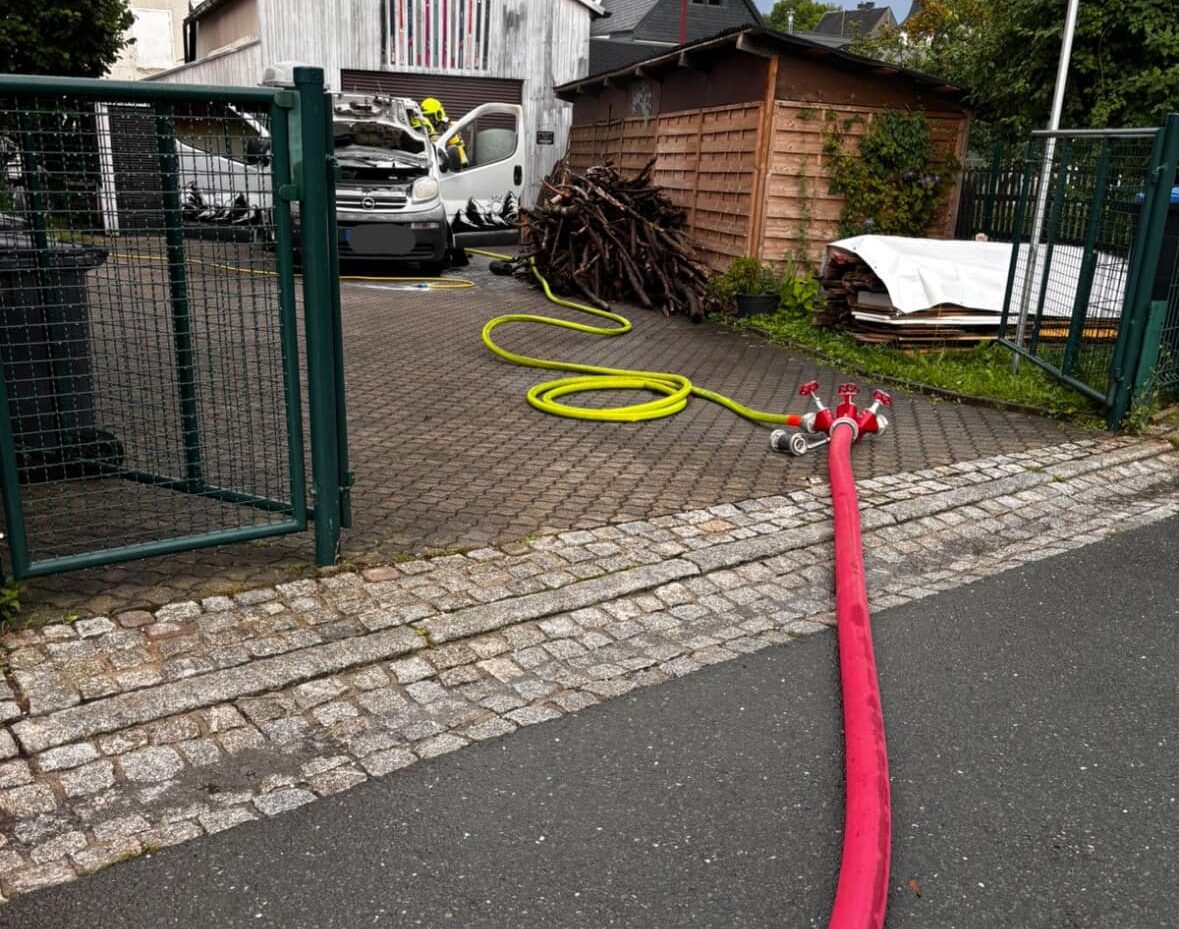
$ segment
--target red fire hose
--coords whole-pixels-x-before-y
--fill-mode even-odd
[[[800,453],[829,441],[829,471],[835,532],[836,619],[845,737],[846,796],[842,860],[829,929],[882,929],[887,902],[890,856],[890,790],[882,708],[872,638],[863,560],[860,517],[850,454],[851,447],[864,433],[884,431],[889,421],[877,411],[892,400],[880,391],[874,393],[875,403],[859,412],[852,399],[857,391],[853,384],[840,386],[841,403],[833,413],[815,395],[816,382],[803,385],[802,393],[813,398],[818,410],[803,418],[804,433],[775,432],[771,438],[772,448]]]

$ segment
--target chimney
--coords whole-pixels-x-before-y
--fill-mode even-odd
[[[858,10],[870,10],[875,8],[874,0],[865,0],[865,2],[860,2],[856,5]]]
[[[787,33],[792,34],[794,33],[794,21],[795,15],[793,10],[787,12]]]

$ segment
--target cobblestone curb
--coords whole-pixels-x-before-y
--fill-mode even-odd
[[[0,709],[0,893],[10,896],[71,879],[128,857],[289,809],[413,763],[720,662],[824,628],[832,611],[827,489],[819,483],[811,490],[431,559],[192,602],[10,634]],[[1179,457],[1166,442],[1096,440],[860,482],[867,574],[874,609],[892,606],[1095,541],[1108,533],[1179,513]]]

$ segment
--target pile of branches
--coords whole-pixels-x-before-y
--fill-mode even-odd
[[[529,258],[555,291],[570,296],[579,295],[604,310],[615,300],[636,302],[645,308],[659,309],[666,315],[682,313],[697,321],[703,317],[703,299],[708,273],[697,260],[685,229],[687,213],[673,204],[651,180],[653,159],[633,178],[624,178],[610,162],[591,167],[580,175],[562,161],[544,182],[541,201],[535,209],[522,211],[524,215],[520,271],[526,274]]]

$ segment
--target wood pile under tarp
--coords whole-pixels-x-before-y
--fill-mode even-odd
[[[522,259],[531,259],[555,292],[586,300],[606,310],[613,301],[627,301],[668,314],[683,313],[696,320],[702,318],[707,271],[697,260],[686,230],[686,213],[651,182],[653,159],[633,178],[624,178],[609,161],[577,173],[562,161],[544,182],[540,203],[532,210],[523,210]],[[521,273],[527,273],[526,261],[520,265]]]
[[[972,309],[956,305],[944,304],[915,312],[901,312],[893,304],[886,285],[857,254],[829,245],[821,277],[822,290],[827,305],[815,317],[815,324],[845,331],[858,342],[870,344],[886,344],[905,349],[915,349],[953,346],[968,347],[996,339],[999,332],[999,315],[993,311]]]

